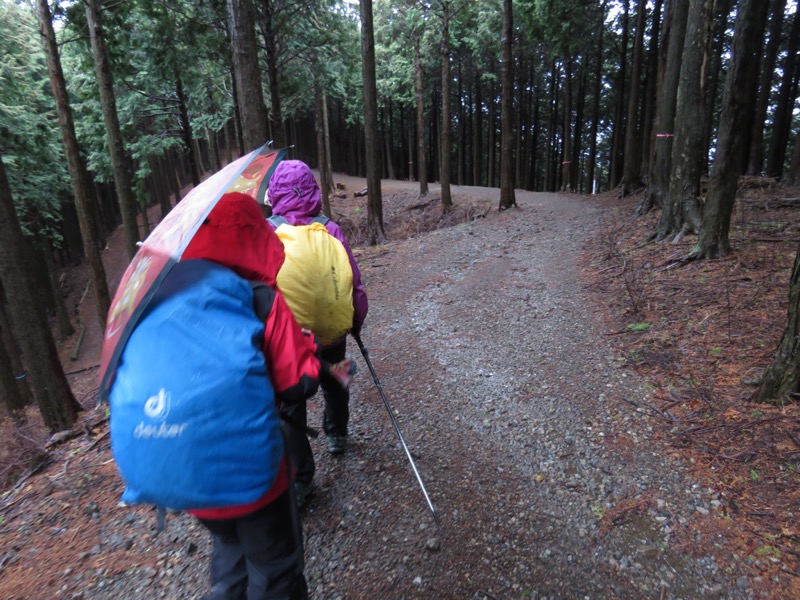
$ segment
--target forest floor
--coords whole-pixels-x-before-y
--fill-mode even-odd
[[[308,583],[314,598],[800,598],[800,411],[794,403],[773,407],[751,402],[757,378],[770,361],[785,325],[790,275],[800,236],[800,191],[767,186],[743,190],[732,223],[733,255],[721,260],[685,263],[693,238],[674,243],[645,243],[659,216],[632,217],[639,196],[619,200],[613,192],[590,197],[516,192],[519,208],[497,213],[497,190],[454,186],[454,212],[442,218],[437,185],[426,198],[417,197],[418,183],[382,182],[388,243],[366,248],[366,199],[352,196],[364,180],[337,176],[345,191],[332,201],[333,215],[348,235],[362,269],[372,308],[362,335],[444,525],[437,531],[363,362],[353,390],[350,446],[341,460],[328,456],[318,441],[317,493],[303,515]],[[61,344],[66,372],[85,411],[72,439],[49,440],[31,409],[29,426],[15,429],[3,422],[0,472],[7,481],[0,505],[0,598],[200,598],[206,591],[207,535],[186,515],[170,515],[166,532],[157,535],[151,510],[117,506],[121,485],[111,454],[105,407],[97,407],[96,371],[102,340],[83,266],[65,271],[62,289],[75,321],[86,328]],[[112,291],[128,263],[118,230],[103,254]],[[22,458],[39,456],[34,467]]]

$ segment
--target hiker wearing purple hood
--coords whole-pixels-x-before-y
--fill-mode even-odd
[[[267,196],[272,208],[273,217],[282,218],[287,224],[295,226],[309,225],[320,214],[322,207],[321,191],[311,170],[304,162],[297,160],[283,160],[276,168],[269,181]],[[327,437],[327,449],[332,454],[341,454],[345,450],[349,418],[349,391],[341,387],[334,379],[321,374],[319,382],[322,389],[325,403],[323,427]],[[298,505],[303,506],[312,491],[312,481],[315,469],[312,450],[305,432],[296,427],[288,427],[288,444],[295,471],[295,483]],[[353,294],[353,321],[351,331],[355,334],[359,333],[368,310],[368,300],[361,281],[360,272],[350,247],[339,226],[329,218],[324,224],[330,235],[340,241],[347,253],[352,270]],[[321,359],[334,364],[346,357],[346,335],[321,348]],[[304,402],[297,404],[291,417],[295,424],[305,426],[307,422],[307,410]],[[270,221],[273,227],[278,227],[275,221]]]

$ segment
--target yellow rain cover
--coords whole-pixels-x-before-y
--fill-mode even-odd
[[[313,222],[308,225],[296,226],[282,224],[275,230],[284,246],[285,260],[277,277],[277,284],[295,318],[301,326],[314,332],[322,344],[328,344],[342,337],[353,327],[353,275],[347,252],[341,242],[329,233],[322,223]]]

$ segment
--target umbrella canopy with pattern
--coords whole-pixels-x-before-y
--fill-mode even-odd
[[[99,375],[101,386],[101,398],[106,399],[119,358],[130,335],[159,285],[171,268],[178,262],[195,233],[221,197],[227,192],[240,192],[251,196],[263,205],[269,179],[276,165],[285,157],[286,149],[271,149],[265,145],[229,164],[190,191],[158,225],[141,245],[127,268],[118,287],[109,311],[105,330]]]

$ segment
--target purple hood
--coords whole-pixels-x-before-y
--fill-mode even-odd
[[[282,216],[292,223],[299,217],[314,217],[320,214],[322,206],[321,191],[311,170],[302,160],[283,160],[278,164],[269,181],[268,188],[268,198],[271,205],[273,214]]]

